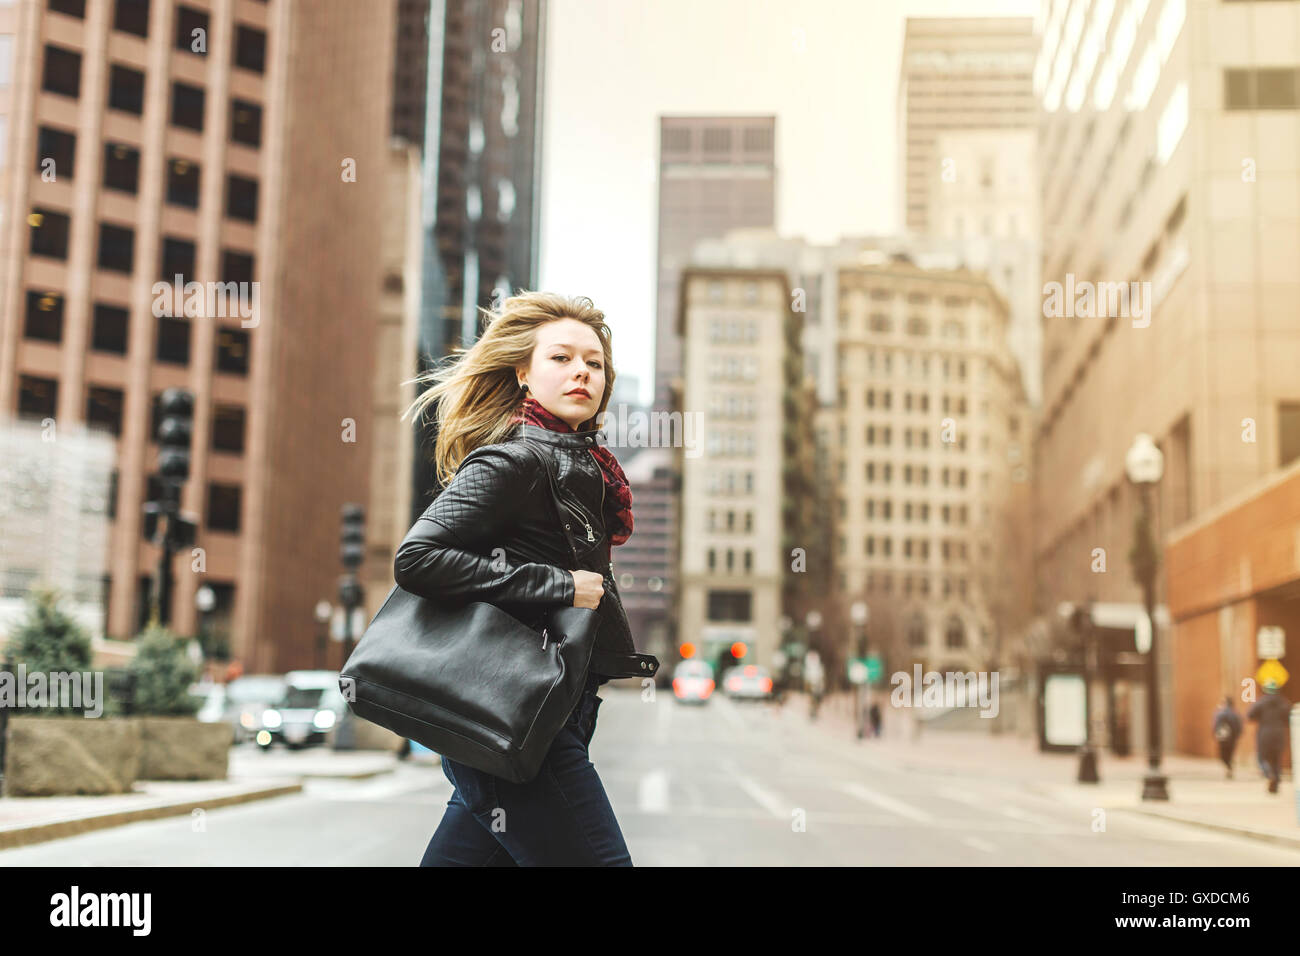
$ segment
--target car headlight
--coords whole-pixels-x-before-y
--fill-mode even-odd
[[[313,720],[313,725],[320,730],[328,730],[335,724],[336,716],[333,711],[327,710],[322,710],[317,712]]]
[[[280,727],[282,722],[281,716],[276,710],[267,710],[263,713],[262,720],[264,727],[269,728],[276,728]]]
[[[255,729],[257,725],[256,718],[251,712],[246,711],[241,713],[240,720],[240,725],[244,728],[250,730]]]

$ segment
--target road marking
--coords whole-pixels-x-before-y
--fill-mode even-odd
[[[641,812],[655,814],[665,814],[669,812],[669,773],[661,768],[641,776],[638,786],[638,807]]]
[[[996,851],[996,846],[976,837],[967,836],[960,841],[965,845],[981,851],[991,853]]]
[[[934,818],[931,814],[891,797],[856,782],[840,782],[837,786],[842,791],[858,799],[912,820],[925,823],[933,822]]]
[[[657,707],[655,734],[656,744],[668,744],[670,735],[670,729],[673,719],[673,712],[679,705],[674,697],[670,697],[667,693],[656,697]]]
[[[964,791],[949,787],[940,787],[935,791],[937,795],[972,807],[989,808],[987,801],[968,791]]]
[[[791,807],[775,793],[763,787],[751,778],[741,773],[738,767],[731,760],[725,760],[722,765],[725,770],[730,773],[737,784],[743,791],[775,817],[782,819],[789,819]]]
[[[1031,813],[1014,806],[1001,807],[1001,813],[1010,818],[1014,819],[1046,826],[1054,826],[1057,822],[1036,814]]]

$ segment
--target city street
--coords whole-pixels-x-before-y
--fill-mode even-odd
[[[853,741],[828,714],[811,724],[803,698],[794,697],[784,710],[768,704],[736,704],[717,696],[703,707],[683,707],[662,691],[654,702],[644,702],[635,690],[607,687],[591,751],[621,823],[636,866],[790,865],[1190,865],[1267,866],[1300,864],[1300,851],[1112,808],[1106,813],[1104,833],[1093,830],[1097,812],[1086,800],[1062,800],[1002,767],[925,768],[874,741]],[[445,806],[451,788],[436,765],[407,763],[393,773],[360,780],[305,779],[303,793],[213,810],[196,819],[189,816],[142,822],[0,853],[0,866],[229,866],[416,866]]]

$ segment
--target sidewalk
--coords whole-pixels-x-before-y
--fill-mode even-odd
[[[1148,769],[1145,749],[1123,759],[1105,751],[1098,752],[1099,784],[1077,783],[1078,755],[1040,752],[1036,737],[957,731],[918,730],[911,711],[885,708],[882,738],[857,741],[863,751],[899,768],[933,773],[949,771],[992,778],[1017,785],[1067,805],[1142,814],[1300,848],[1300,803],[1292,777],[1284,774],[1278,794],[1268,794],[1265,781],[1255,765],[1253,752],[1239,747],[1232,780],[1225,780],[1223,764],[1211,758],[1163,754],[1160,771],[1168,778],[1169,802],[1141,800],[1141,782]],[[815,723],[828,735],[856,741],[850,694],[825,697]],[[786,717],[808,721],[809,698],[803,694],[790,694],[785,705]]]
[[[394,771],[399,761],[393,753],[372,751],[338,752],[315,747],[299,751],[274,750],[264,753],[249,744],[231,747],[227,779],[203,781],[136,781],[132,793],[98,796],[0,797],[0,849],[23,846],[138,821],[178,815],[301,792],[303,779],[314,777],[360,779]]]

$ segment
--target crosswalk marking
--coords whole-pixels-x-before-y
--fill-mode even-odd
[[[842,782],[837,786],[844,792],[858,799],[912,820],[925,823],[933,822],[934,818],[931,814],[891,797],[856,782]]]
[[[638,784],[638,809],[643,813],[664,814],[669,813],[669,776],[667,770],[657,769],[642,776]]]
[[[738,767],[731,761],[727,759],[722,765],[725,770],[730,773],[742,790],[776,818],[789,819],[791,809],[788,803],[780,798],[773,792],[764,788],[751,778],[741,773]]]

